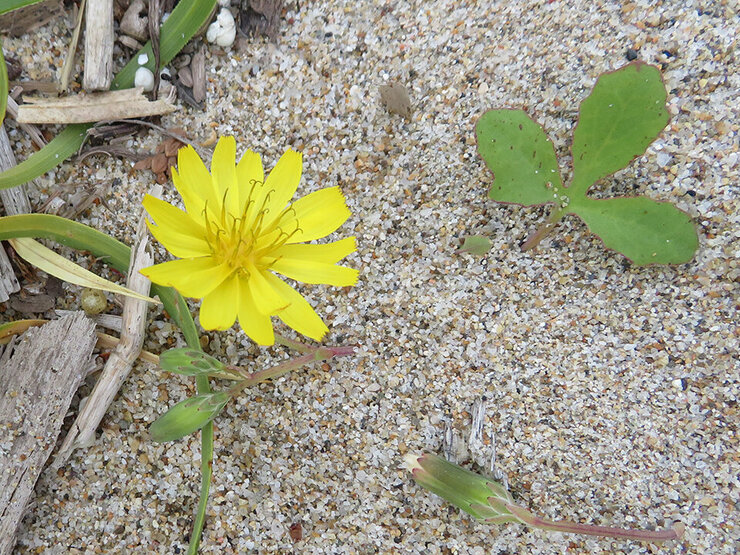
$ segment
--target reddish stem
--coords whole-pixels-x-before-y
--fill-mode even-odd
[[[535,516],[525,509],[514,504],[506,504],[506,508],[528,525],[541,529],[587,535],[653,542],[659,542],[681,538],[684,532],[684,525],[677,522],[672,528],[654,531],[650,530],[628,529],[594,525],[581,524],[568,521],[554,521]]]
[[[521,246],[522,251],[526,251],[531,249],[538,245],[544,237],[545,237],[554,229],[556,225],[564,216],[566,212],[561,208],[553,209],[547,221],[543,225],[533,232]]]

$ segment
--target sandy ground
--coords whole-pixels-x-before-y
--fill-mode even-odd
[[[203,112],[184,107],[163,122],[184,128],[198,142],[234,133],[240,152],[249,147],[261,153],[269,169],[288,146],[303,150],[305,167],[300,194],[339,184],[354,215],[335,237],[357,235],[359,249],[348,261],[362,271],[359,284],[350,290],[311,286],[302,288],[331,328],[327,344],[361,344],[358,355],[301,371],[247,392],[217,420],[215,473],[202,553],[733,553],[737,543],[738,243],[738,16],[730,2],[554,2],[305,1],[288,11],[276,44],[249,39],[230,51],[208,47],[208,109]],[[534,251],[523,254],[518,246],[543,219],[542,209],[497,205],[485,196],[492,177],[477,155],[473,131],[476,118],[489,107],[524,107],[545,128],[565,161],[577,108],[601,73],[624,65],[627,48],[663,68],[672,119],[664,134],[631,166],[597,185],[600,195],[642,194],[674,203],[696,221],[701,245],[693,262],[677,267],[634,268],[619,254],[608,251],[572,216]],[[181,553],[186,547],[199,484],[199,438],[154,445],[146,429],[165,409],[193,392],[192,382],[137,365],[103,422],[97,443],[76,453],[59,473],[44,472],[19,538],[18,553]],[[677,519],[687,526],[685,539],[660,547],[534,531],[519,525],[490,526],[474,522],[413,483],[399,465],[406,452],[440,451],[446,424],[462,437],[468,435],[473,402],[486,396],[485,439],[495,435],[497,462],[517,500],[543,516],[616,526],[660,528]],[[152,174],[131,171],[131,162],[101,156],[64,164],[30,190],[37,206],[60,184],[68,194],[83,187],[105,186],[108,207],[96,206],[79,218],[129,242]],[[55,78],[71,31],[61,19],[24,38],[5,40],[5,51],[20,56],[30,78]],[[210,351],[226,361],[256,367],[288,356],[285,348],[259,349],[234,330],[210,334]],[[387,112],[380,102],[378,87],[394,80],[408,87],[414,109],[409,121]],[[154,312],[146,347],[156,352],[183,341],[161,312]],[[456,252],[468,234],[485,234],[494,242],[490,253],[478,258]],[[159,140],[154,132],[130,143],[134,150],[152,151]],[[10,134],[22,158],[28,151],[28,140],[10,123]],[[473,449],[473,460],[485,465],[491,445]],[[288,527],[300,521],[303,537],[292,541]]]

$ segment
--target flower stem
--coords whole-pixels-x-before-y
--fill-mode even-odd
[[[522,251],[526,251],[530,250],[539,244],[541,240],[547,236],[555,227],[558,222],[565,216],[566,212],[564,208],[553,208],[553,209],[547,221],[533,233],[526,240],[521,247]]]
[[[275,333],[275,342],[279,344],[293,349],[301,353],[307,353],[312,351],[313,347],[305,344],[298,341],[292,340],[280,334]]]
[[[310,352],[267,369],[249,374],[241,381],[230,388],[229,392],[233,397],[245,388],[270,379],[274,379],[303,366],[306,364],[317,361],[323,361],[338,357],[351,355],[355,353],[356,346],[342,346],[338,347],[308,347]]]
[[[652,542],[659,542],[681,538],[684,532],[684,526],[680,523],[675,524],[672,528],[654,531],[650,530],[627,529],[595,525],[580,524],[568,521],[554,521],[535,516],[527,510],[517,505],[507,503],[505,507],[519,519],[530,526],[546,530],[587,535]]]
[[[196,555],[197,553],[205,521],[210,485],[212,477],[213,451],[213,422],[211,421],[201,429],[201,485],[200,496],[192,531],[187,555]],[[196,379],[197,390],[198,394],[203,394],[210,393],[211,391],[207,376],[198,376]]]

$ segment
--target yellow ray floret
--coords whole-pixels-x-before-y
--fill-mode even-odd
[[[313,339],[321,339],[328,329],[307,301],[291,286],[274,274],[278,274],[299,281],[340,286],[355,285],[359,271],[336,264],[356,250],[355,237],[324,244],[303,244],[326,236],[337,230],[351,214],[338,186],[319,190],[291,203],[300,181],[302,170],[302,154],[288,149],[265,179],[261,158],[250,150],[236,164],[236,143],[233,137],[222,137],[214,149],[210,172],[192,147],[185,147],[178,152],[178,170],[173,172],[173,182],[184,203],[185,212],[155,197],[145,196],[144,205],[152,220],[147,222],[152,233],[168,251],[180,259],[145,268],[142,273],[156,283],[173,287],[185,296],[202,299],[199,320],[204,329],[228,329],[238,320],[243,331],[259,344],[270,345],[275,341],[271,317],[276,316],[288,326]]]

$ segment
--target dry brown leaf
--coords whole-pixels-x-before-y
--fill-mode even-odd
[[[392,83],[380,87],[381,98],[386,108],[390,113],[394,113],[402,116],[408,120],[410,118],[412,109],[408,92],[405,86],[399,83]]]

